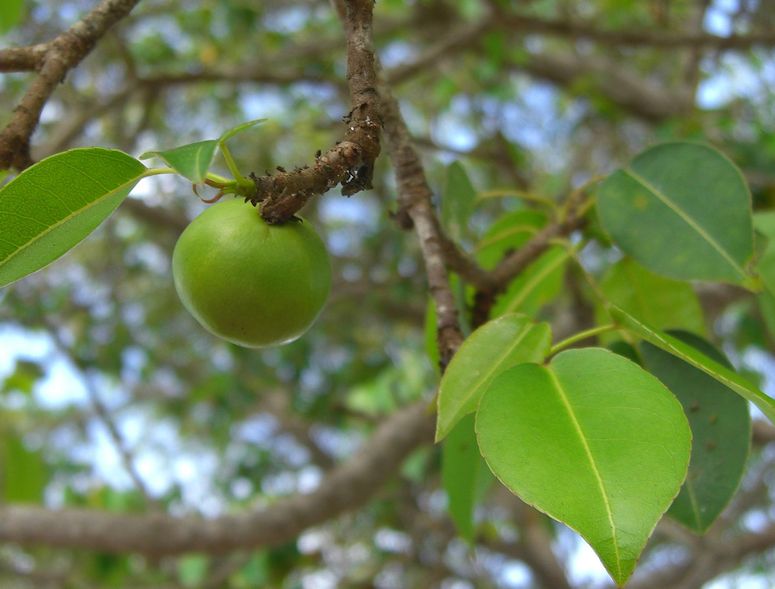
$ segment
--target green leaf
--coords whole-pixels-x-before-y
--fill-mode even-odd
[[[669,515],[700,534],[706,531],[735,494],[743,475],[750,447],[751,423],[747,401],[708,375],[680,359],[644,341],[640,347],[645,367],[668,387],[682,404],[693,434],[691,459],[687,478],[679,494],[668,511]],[[686,332],[674,332],[673,335],[731,370],[728,360],[710,344],[696,335]]]
[[[775,244],[769,244],[762,254],[757,263],[757,270],[763,282],[764,286],[770,294],[775,294]]]
[[[533,315],[545,304],[553,299],[562,290],[565,266],[569,258],[568,251],[563,246],[556,246],[549,249],[523,271],[509,286],[504,294],[497,299],[492,311],[493,316],[499,316],[508,313],[518,312]]]
[[[757,261],[757,270],[762,279],[764,285],[770,294],[775,294],[775,211],[759,212],[754,215],[754,225],[757,231],[766,238],[766,244]]]
[[[461,536],[471,543],[474,538],[474,508],[492,482],[492,476],[478,449],[474,428],[474,415],[467,415],[459,421],[449,434],[443,445],[441,470],[442,484],[448,498],[448,511]]]
[[[677,494],[686,474],[690,453],[691,433],[680,405],[662,383],[629,360],[599,347],[564,351],[556,356],[548,367],[525,363],[505,371],[490,384],[480,403],[476,418],[476,431],[481,452],[497,478],[524,501],[579,532],[593,548],[614,580],[621,585],[629,578],[652,530]]]
[[[17,435],[7,435],[4,439],[0,439],[0,464],[2,484],[2,497],[4,502],[13,503],[42,503],[43,494],[47,481],[47,470],[41,452],[28,450],[22,441]]]
[[[771,211],[757,211],[753,216],[753,222],[756,230],[769,238],[775,237],[775,211],[769,210]]]
[[[654,146],[637,156],[630,165],[615,172],[602,182],[597,192],[599,217],[603,226],[622,250],[653,271],[671,278],[713,280],[749,285],[753,281],[744,268],[753,253],[753,237],[750,192],[738,168],[721,153],[708,145],[676,142]]]
[[[0,288],[42,268],[62,255],[91,233],[98,225],[114,211],[145,173],[146,169],[141,163],[121,151],[98,148],[79,148],[57,154],[45,159],[25,170],[0,190]]]
[[[639,321],[618,307],[612,306],[610,310],[613,319],[620,325],[655,346],[681,359],[709,375],[758,407],[771,422],[775,424],[775,401],[738,374],[686,343],[670,335]]]
[[[0,34],[6,33],[18,24],[22,18],[23,8],[23,0],[3,0],[0,4]]]
[[[261,119],[256,119],[245,122],[237,125],[226,131],[222,134],[218,140],[218,143],[221,144],[225,142],[236,135],[245,131],[267,120],[263,118]]]
[[[684,329],[700,334],[705,334],[705,323],[699,300],[691,285],[660,276],[646,269],[631,258],[625,258],[609,269],[600,284],[602,292],[608,300],[634,316],[661,329],[666,328]],[[598,322],[602,324],[607,321],[603,307],[598,307],[596,311]]]
[[[140,159],[144,160],[153,157],[159,157],[178,173],[194,183],[199,183],[203,182],[212,163],[218,144],[218,140],[206,140],[185,145],[168,150],[147,152],[141,155]]]
[[[760,312],[765,325],[770,336],[775,336],[775,296],[768,292],[764,292],[757,296],[757,301]]]
[[[195,184],[203,182],[215,156],[216,149],[232,137],[264,121],[266,119],[254,119],[240,124],[226,131],[217,139],[200,141],[166,150],[146,152],[140,156],[141,161],[153,157],[159,157],[178,173]]]
[[[463,166],[458,162],[453,162],[447,169],[446,184],[441,203],[441,210],[443,223],[453,238],[458,239],[464,235],[467,229],[468,220],[473,210],[476,197],[476,192]]]
[[[531,210],[521,210],[506,214],[497,219],[488,229],[476,247],[476,258],[480,265],[487,269],[492,269],[502,258],[508,252],[518,249],[528,241],[546,222],[546,214]]]
[[[480,398],[491,382],[500,372],[515,365],[527,362],[540,362],[547,356],[551,341],[551,330],[547,323],[533,323],[525,315],[509,314],[488,322],[473,332],[463,343],[448,366],[441,380],[438,396],[438,411],[436,435],[437,443],[447,435],[462,417],[475,411]]]

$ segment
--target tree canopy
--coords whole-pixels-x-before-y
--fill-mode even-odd
[[[775,140],[775,4],[770,0],[583,0],[413,0],[266,0],[4,0],[0,10],[0,576],[7,587],[247,588],[408,587],[685,588],[773,582],[775,399],[771,398],[775,337]],[[172,253],[183,230],[204,211],[235,199],[274,230],[297,223],[321,236],[330,255],[332,290],[310,330],[287,345],[255,349],[236,346],[208,332],[186,311],[172,281]],[[270,322],[307,307],[292,299],[306,275],[325,276],[323,256],[272,270],[272,291],[289,300]],[[230,240],[231,250],[261,260],[252,243]],[[219,239],[196,246],[197,256],[219,256]]]

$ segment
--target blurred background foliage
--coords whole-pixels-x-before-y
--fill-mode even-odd
[[[385,416],[408,402],[432,394],[438,377],[427,352],[425,275],[415,240],[392,221],[396,190],[385,156],[379,161],[374,190],[348,199],[333,192],[311,202],[303,212],[328,241],[334,264],[334,288],[325,311],[305,338],[281,348],[257,352],[234,347],[206,334],[180,306],[170,277],[170,256],[178,233],[204,206],[180,178],[147,178],[112,218],[62,260],[0,292],[0,501],[91,507],[126,512],[159,508],[174,513],[220,514],[312,488],[331,465],[349,456]],[[775,205],[775,62],[771,46],[739,51],[627,47],[495,25],[487,20],[491,4],[482,0],[380,0],[375,7],[375,42],[438,196],[460,185],[448,181],[450,164],[458,161],[479,196],[471,224],[460,231],[461,242],[471,251],[496,219],[534,202],[561,200],[573,186],[607,172],[658,139],[698,139],[717,145],[745,171],[757,210]],[[217,137],[223,130],[248,119],[266,117],[269,121],[233,141],[232,152],[245,173],[302,165],[339,138],[347,106],[342,29],[332,6],[318,0],[144,0],[68,78],[48,104],[35,139],[36,159],[79,144],[115,147],[132,154]],[[512,502],[501,490],[492,491],[478,518],[481,541],[475,550],[456,539],[440,488],[438,447],[414,453],[397,478],[368,508],[306,533],[298,541],[278,548],[214,558],[195,555],[152,562],[138,557],[1,546],[0,575],[4,587],[533,587],[537,580],[505,546],[516,533]],[[593,22],[598,28],[726,34],[772,31],[775,7],[769,0],[583,0],[532,0],[516,4],[503,0],[502,9],[537,18]],[[771,391],[775,301],[754,299],[731,287],[698,286],[707,332],[737,364]],[[32,44],[54,37],[95,5],[93,0],[25,0],[20,21],[1,37],[3,46]],[[595,309],[577,273],[570,268],[535,306],[562,333],[589,325]],[[752,527],[772,518],[772,447],[755,450],[746,487],[749,515],[731,525]],[[579,587],[604,583],[601,570],[574,534],[552,526],[553,545]],[[7,123],[30,78],[25,73],[0,76],[0,126]],[[670,534],[656,537],[643,569],[644,578],[676,558]],[[765,551],[730,578],[768,580],[772,554]],[[583,252],[589,266],[601,274],[618,255],[602,243]]]

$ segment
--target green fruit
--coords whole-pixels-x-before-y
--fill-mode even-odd
[[[247,347],[260,347],[284,344],[297,339],[311,326],[325,303],[331,284],[330,261],[324,244],[309,223],[291,221],[282,225],[268,225],[254,207],[235,199],[211,206],[191,223],[180,236],[173,253],[172,264],[175,287],[184,306],[208,331],[230,342]]]

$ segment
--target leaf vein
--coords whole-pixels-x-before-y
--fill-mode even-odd
[[[112,190],[95,199],[83,207],[72,212],[56,222],[48,226],[42,231],[34,236],[25,243],[21,245],[13,252],[4,258],[0,259],[0,267],[30,247],[55,229],[63,225],[78,215],[102,202],[105,199],[110,197],[129,186],[132,186],[142,178],[142,173],[136,177],[129,180],[123,183]]]
[[[530,279],[525,284],[518,297],[512,300],[504,312],[514,312],[539,285],[544,278],[566,261],[567,255],[559,256]]]
[[[510,346],[505,349],[495,360],[491,365],[491,368],[485,372],[470,388],[471,393],[465,397],[463,405],[467,402],[474,396],[475,392],[479,390],[485,381],[493,375],[508,356],[514,352],[514,351],[533,329],[531,326],[527,325],[515,339]]]
[[[746,273],[728,252],[696,221],[685,211],[666,195],[646,179],[630,168],[623,168],[622,171],[644,187],[666,206],[671,210],[715,250],[743,279],[747,277]]]
[[[612,510],[604,482],[590,448],[586,437],[578,421],[568,398],[563,388],[556,375],[552,370],[547,370],[552,382],[570,418],[574,428],[579,438],[600,490],[609,524],[611,531],[617,569],[617,577],[622,577],[621,560],[617,538],[617,532],[613,518]]]

